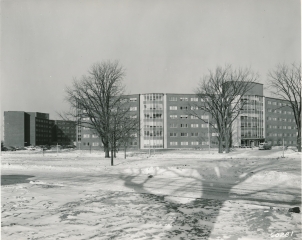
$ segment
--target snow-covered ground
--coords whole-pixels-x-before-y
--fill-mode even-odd
[[[110,159],[104,159],[104,152],[96,151],[50,151],[30,151],[2,152],[1,161],[2,180],[1,184],[2,226],[2,239],[272,239],[284,239],[281,234],[288,235],[290,239],[301,239],[301,213],[289,213],[288,208],[301,205],[301,154],[289,149],[284,152],[279,148],[262,152],[255,149],[237,149],[228,154],[218,154],[214,151],[182,150],[154,151],[150,157],[148,151],[130,152],[125,160],[121,151],[114,160],[114,167],[110,166]]]

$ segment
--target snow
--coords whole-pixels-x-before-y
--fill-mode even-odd
[[[301,238],[301,214],[288,213],[288,207],[301,206],[301,154],[289,149],[284,152],[284,159],[282,149],[275,149],[267,151],[260,151],[256,149],[237,149],[228,154],[218,154],[213,152],[194,150],[154,151],[150,157],[148,151],[130,152],[125,160],[121,151],[114,160],[115,166],[110,166],[110,160],[103,157],[104,153],[99,151],[51,151],[33,151],[1,152],[2,186],[1,190],[2,220],[2,239],[183,239],[269,239],[271,233],[293,231],[292,239]]]

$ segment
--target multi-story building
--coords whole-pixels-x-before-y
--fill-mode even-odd
[[[55,121],[55,127],[54,142],[56,142],[61,145],[73,145],[76,141],[76,124],[74,121],[56,120]]]
[[[210,115],[197,107],[198,105],[202,104],[202,100],[194,94],[149,93],[151,94],[137,94],[125,96],[129,105],[130,117],[139,119],[140,124],[139,128],[140,132],[134,133],[130,143],[130,147],[144,149],[155,148],[159,149],[176,148],[200,148],[217,147],[218,141],[216,127]],[[232,144],[235,146],[257,146],[262,142],[266,141],[274,146],[284,144],[288,146],[296,146],[297,131],[293,113],[287,102],[283,100],[263,96],[263,84],[254,84],[253,88],[241,99],[247,102],[234,122],[233,127]],[[47,113],[4,111],[4,146],[43,145],[52,143],[67,144],[72,144],[74,141],[79,149],[99,149],[103,146],[101,140],[98,134],[87,126],[76,126],[75,122],[67,121],[55,121],[50,119]],[[190,110],[194,110],[203,121],[189,114]]]
[[[47,113],[34,112],[12,111],[4,111],[4,146],[15,146],[19,147],[33,145],[33,146],[40,145],[44,145],[48,144],[57,143],[57,140],[67,140],[67,138],[71,140],[68,144],[75,141],[76,137],[75,124],[71,122],[67,121],[57,121],[58,127],[56,125],[56,120],[49,120],[49,114]],[[64,125],[69,126],[74,126],[70,131],[64,131],[59,130],[62,125],[66,126]],[[61,135],[61,132],[66,133]]]
[[[213,120],[210,115],[202,110],[198,109],[195,105],[201,104],[202,99],[198,98],[195,94],[177,94],[152,93],[148,94],[139,94],[127,96],[129,100],[131,113],[136,117],[139,117],[140,123],[140,133],[132,142],[132,147],[143,149],[156,148],[200,148],[217,147],[218,144],[216,126],[212,127],[209,122],[213,124]],[[246,104],[235,121],[233,127],[232,144],[235,146],[257,146],[262,142],[266,141],[273,145],[280,145],[284,142],[285,145],[296,145],[296,136],[297,132],[293,114],[287,102],[279,99],[268,98],[263,95],[263,84],[254,84],[253,88],[242,98]],[[97,134],[93,133],[89,128],[82,127],[78,127],[78,137],[77,146],[83,149],[92,148],[99,148],[102,144]],[[189,114],[189,110],[194,110],[203,121]]]

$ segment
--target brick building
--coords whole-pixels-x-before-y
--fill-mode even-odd
[[[139,117],[140,123],[140,132],[132,142],[132,147],[143,149],[156,148],[200,148],[217,147],[218,142],[216,130],[207,122],[212,122],[211,116],[201,110],[194,109],[204,121],[199,120],[195,117],[189,115],[188,111],[194,108],[194,104],[201,104],[202,99],[198,98],[195,94],[177,94],[152,93],[148,94],[139,94],[127,96],[133,117]],[[279,99],[270,98],[263,95],[263,84],[254,84],[253,88],[243,97],[247,103],[242,110],[233,125],[233,130],[232,142],[234,146],[257,146],[262,142],[266,141],[274,146],[281,145],[284,138],[284,144],[288,146],[295,146],[297,132],[293,114],[287,102]],[[102,144],[97,134],[92,132],[89,128],[82,127],[78,127],[77,136],[77,144],[78,148],[85,149],[93,148],[98,149]]]

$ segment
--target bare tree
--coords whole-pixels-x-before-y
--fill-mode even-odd
[[[298,133],[297,136],[297,147],[299,152],[301,152],[301,93],[301,65],[292,64],[292,66],[288,66],[284,64],[280,64],[273,70],[269,72],[270,84],[272,90],[271,91],[273,94],[288,102],[289,106],[293,111],[296,125]]]
[[[243,97],[253,86],[253,84],[258,80],[258,75],[254,73],[249,69],[243,69],[233,70],[231,66],[227,64],[226,68],[218,67],[214,71],[210,71],[200,82],[195,92],[197,97],[201,99],[201,102],[197,102],[191,106],[191,110],[188,111],[189,114],[196,117],[205,123],[209,123],[212,128],[217,132],[217,136],[219,149],[218,152],[222,153],[224,146],[227,153],[228,153],[230,149],[232,130],[232,124],[238,116],[242,108],[246,103]],[[209,119],[202,118],[199,110],[201,110],[209,115]]]
[[[139,130],[139,122],[138,118],[133,118],[133,115],[131,115],[130,108],[128,103],[127,98],[123,98],[121,104],[119,104],[114,110],[111,116],[110,125],[109,136],[109,140],[111,152],[111,166],[113,166],[113,157],[115,157],[118,150],[120,146],[127,144],[134,138],[133,134],[138,134]]]
[[[98,134],[103,144],[105,152],[105,157],[109,157],[110,146],[110,142],[112,142],[112,131],[117,126],[113,126],[116,122],[116,111],[121,109],[121,106],[124,101],[124,87],[122,83],[125,74],[124,70],[117,61],[114,62],[108,61],[107,62],[97,63],[93,65],[87,75],[82,76],[79,80],[75,79],[74,80],[71,87],[66,87],[66,99],[70,106],[70,111],[59,115],[66,119],[76,119],[77,125],[88,127]],[[127,112],[126,109],[123,113]]]

